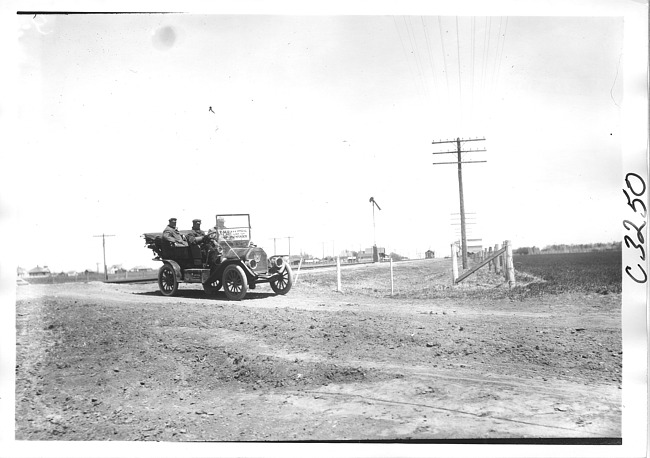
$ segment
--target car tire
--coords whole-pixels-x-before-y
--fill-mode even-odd
[[[293,276],[291,268],[288,264],[285,264],[284,269],[280,271],[277,279],[270,282],[271,287],[276,294],[284,295],[288,293],[292,286],[293,280]]]
[[[159,288],[161,292],[164,296],[173,296],[177,293],[178,289],[179,282],[174,269],[170,265],[166,264],[159,269],[158,276],[158,282]]]
[[[238,301],[243,299],[247,293],[248,287],[247,278],[243,270],[239,265],[231,264],[226,267],[223,274],[222,284],[226,295],[229,299]]]
[[[221,289],[222,285],[222,284],[221,280],[217,280],[211,283],[203,283],[203,287],[206,294],[210,295],[214,295]]]

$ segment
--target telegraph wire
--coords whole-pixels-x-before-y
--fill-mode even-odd
[[[456,23],[457,46],[458,66],[458,73],[459,95],[459,128],[462,126],[463,122],[462,89],[461,78],[461,60],[460,49],[459,28],[458,19],[457,15],[455,19]]]
[[[487,76],[488,64],[488,60],[490,48],[491,34],[492,19],[490,16],[489,21],[488,31],[487,38],[487,44],[485,57],[483,65],[484,67],[484,75],[482,81],[482,88],[484,94],[485,92],[485,88],[486,82],[488,78]]]
[[[472,17],[472,32],[471,36],[472,46],[472,50],[471,57],[472,55],[471,76],[470,80],[471,82],[470,107],[470,118],[473,123],[474,116],[474,93],[475,71],[476,37],[476,24],[475,17]]]
[[[429,39],[424,18],[420,16],[423,27],[424,34],[425,38],[429,60],[432,72],[432,80],[434,88],[434,94],[437,94],[436,87],[437,89],[436,78],[435,76],[436,74],[434,62],[432,50]]]
[[[498,82],[500,73],[500,69],[502,65],[502,61],[504,52],[508,22],[508,17],[506,17],[502,43],[501,49],[501,53],[499,58],[499,62],[497,70],[497,74],[496,78],[497,84]]]
[[[412,68],[408,53],[405,46],[404,41],[402,38],[397,21],[397,20],[394,15],[393,19],[395,26],[405,57],[409,71],[413,80],[416,80],[415,75],[415,73]]]
[[[501,16],[499,23],[499,27],[497,37],[496,49],[495,53],[493,69],[491,87],[491,92],[494,92],[496,87],[496,77],[498,60],[500,40],[501,36],[501,30],[503,19]]]
[[[427,96],[427,89],[422,71],[420,60],[417,51],[416,47],[416,43],[415,37],[413,33],[412,27],[409,28],[409,22],[407,22],[407,18],[403,16],[403,19],[411,47],[412,54],[414,55],[415,61],[416,69],[418,73],[421,84],[423,85],[424,95]]]
[[[485,77],[484,64],[486,60],[486,55],[488,39],[488,17],[485,17],[484,33],[482,58],[481,65],[481,77],[479,86],[484,88],[484,79]],[[484,93],[481,88],[481,106],[484,102]]]
[[[439,15],[438,17],[439,29],[441,41],[441,45],[443,56],[443,61],[444,65],[446,82],[447,86],[447,95],[449,99],[449,95],[450,89],[448,75],[448,69],[446,59],[446,54],[444,44],[444,40],[442,30],[442,25],[441,20]]]

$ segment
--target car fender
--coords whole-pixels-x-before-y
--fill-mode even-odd
[[[174,271],[177,279],[180,283],[183,280],[181,268],[180,266],[176,261],[172,260],[163,260],[163,264],[169,265]]]

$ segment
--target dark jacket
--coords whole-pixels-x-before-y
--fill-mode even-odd
[[[163,240],[170,244],[170,246],[177,246],[175,245],[187,246],[187,242],[183,238],[181,234],[177,228],[172,227],[168,225],[163,232]]]

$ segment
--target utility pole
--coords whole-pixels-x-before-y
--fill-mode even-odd
[[[378,252],[376,242],[375,216],[375,208],[376,206],[378,210],[382,210],[381,209],[375,200],[374,197],[370,197],[369,202],[371,203],[373,214],[373,262],[377,262],[378,260]]]
[[[286,237],[288,240],[288,255],[290,259],[291,253],[291,238],[293,238],[292,236],[288,236]]]
[[[455,138],[455,140],[433,141],[432,144],[456,143],[457,151],[434,152],[433,154],[457,154],[457,161],[453,162],[434,162],[433,165],[453,164],[457,164],[459,188],[460,207],[461,229],[461,236],[462,240],[461,244],[462,256],[462,265],[463,269],[467,269],[467,245],[465,221],[464,200],[462,174],[462,163],[473,163],[488,162],[486,161],[462,161],[461,153],[470,152],[479,152],[486,151],[485,149],[465,150],[461,150],[461,142],[478,141],[484,141],[486,138],[466,139]]]
[[[102,237],[103,251],[104,269],[105,279],[107,282],[108,278],[107,269],[105,251],[106,253],[105,244],[105,238],[108,237],[115,236],[113,235],[109,235],[104,234],[100,235],[95,235],[92,237]]]

